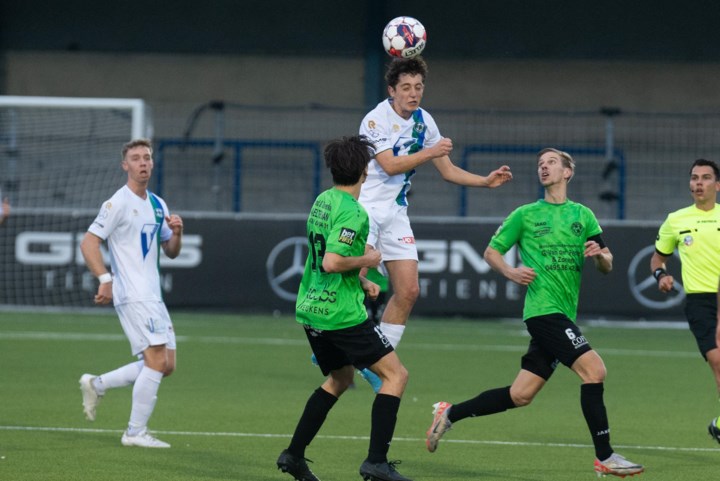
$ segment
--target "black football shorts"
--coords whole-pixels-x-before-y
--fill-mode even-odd
[[[368,319],[361,324],[347,328],[336,330],[320,330],[304,325],[306,335],[319,366],[324,375],[328,375],[331,371],[339,369],[351,364],[361,370],[374,364],[386,355],[393,351],[393,347],[377,325]]]
[[[583,354],[592,349],[577,325],[562,313],[556,313],[529,318],[525,321],[526,327],[531,336],[528,350],[521,360],[522,369],[529,371],[548,381],[559,362],[569,367]]]
[[[685,304],[685,313],[690,329],[694,336],[701,354],[707,361],[707,352],[718,347],[716,343],[717,309],[717,293],[697,293],[695,294],[687,294]]]

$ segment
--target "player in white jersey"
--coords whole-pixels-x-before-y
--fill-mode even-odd
[[[104,202],[98,215],[89,228],[80,246],[88,268],[98,279],[100,283],[94,299],[96,304],[114,304],[123,329],[130,342],[132,355],[138,356],[139,360],[98,376],[84,374],[80,379],[84,411],[88,420],[95,420],[97,404],[108,389],[133,385],[132,406],[128,427],[121,439],[122,445],[156,448],[169,448],[169,444],[155,438],[148,433],[147,424],[154,409],[160,382],[174,371],[176,363],[176,340],[171,319],[163,301],[160,285],[159,263],[160,249],[170,258],[175,258],[181,251],[183,223],[179,216],[170,214],[164,201],[147,190],[153,167],[152,146],[148,140],[138,139],[125,144],[122,153],[122,167],[128,174],[127,184],[120,189],[108,200]],[[111,274],[106,269],[101,249],[102,242],[106,241],[110,252]]]
[[[375,158],[370,162],[368,176],[362,188],[359,200],[370,216],[370,231],[367,243],[380,251],[391,282],[392,294],[382,316],[381,329],[395,348],[398,344],[413,306],[419,294],[418,275],[418,258],[415,240],[407,214],[407,195],[415,168],[431,160],[444,180],[458,185],[495,188],[512,179],[510,167],[502,166],[485,177],[471,173],[453,164],[449,156],[452,149],[452,139],[442,137],[432,116],[420,107],[424,91],[427,67],[421,56],[408,59],[394,59],[388,67],[385,77],[390,96],[364,117],[359,132],[373,141],[375,148]]]

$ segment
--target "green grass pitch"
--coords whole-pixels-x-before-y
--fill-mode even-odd
[[[286,447],[306,399],[323,380],[319,370],[310,364],[310,352],[301,328],[289,317],[172,312],[179,340],[177,372],[163,382],[150,429],[173,446],[169,451],[122,447],[119,439],[129,416],[131,388],[110,391],[101,402],[95,423],[84,420],[77,380],[83,372],[100,373],[132,360],[128,346],[113,312],[99,309],[89,314],[0,312],[0,481],[150,480],[155,481],[291,480],[274,466],[279,452]],[[424,439],[434,401],[463,401],[486,389],[511,384],[528,341],[521,321],[481,321],[413,318],[398,351],[411,376],[401,407],[389,458],[402,460],[399,471],[415,481],[520,480],[574,481],[593,478],[593,450],[579,404],[579,379],[562,366],[531,406],[496,415],[457,422],[433,455],[425,450]],[[640,479],[658,481],[707,480],[718,478],[720,447],[706,433],[708,422],[720,413],[714,382],[687,329],[628,329],[582,325],[585,333],[607,364],[606,397],[613,445],[618,452],[648,468]],[[342,397],[306,454],[313,470],[322,481],[360,480],[357,471],[366,454],[373,392],[359,377],[357,386]]]

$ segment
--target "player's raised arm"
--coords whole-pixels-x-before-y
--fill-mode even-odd
[[[431,160],[435,161],[442,158],[450,159],[447,157],[452,150],[452,143],[451,139],[443,138],[435,145],[418,151],[412,154],[400,156],[395,156],[391,150],[386,150],[376,154],[375,159],[389,176],[396,175],[405,173]]]
[[[444,180],[459,185],[474,187],[493,188],[498,187],[512,180],[512,173],[509,166],[504,165],[497,169],[490,172],[487,176],[483,176],[469,172],[455,165],[448,156],[432,159],[435,166],[440,173]]]

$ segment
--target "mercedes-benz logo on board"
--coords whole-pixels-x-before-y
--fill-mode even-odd
[[[637,252],[630,263],[628,269],[628,284],[634,298],[642,305],[650,309],[661,310],[674,307],[682,303],[685,297],[685,293],[681,283],[678,281],[679,275],[674,275],[674,287],[672,291],[666,294],[659,291],[657,286],[657,282],[650,272],[650,259],[655,251],[654,245],[650,245]],[[673,258],[676,263],[676,267],[679,269],[680,261],[677,253],[674,253]]]
[[[281,298],[287,301],[295,302],[297,295],[298,289],[304,270],[307,253],[307,239],[303,237],[291,237],[282,241],[274,247],[268,256],[266,264],[267,277],[272,290]]]

